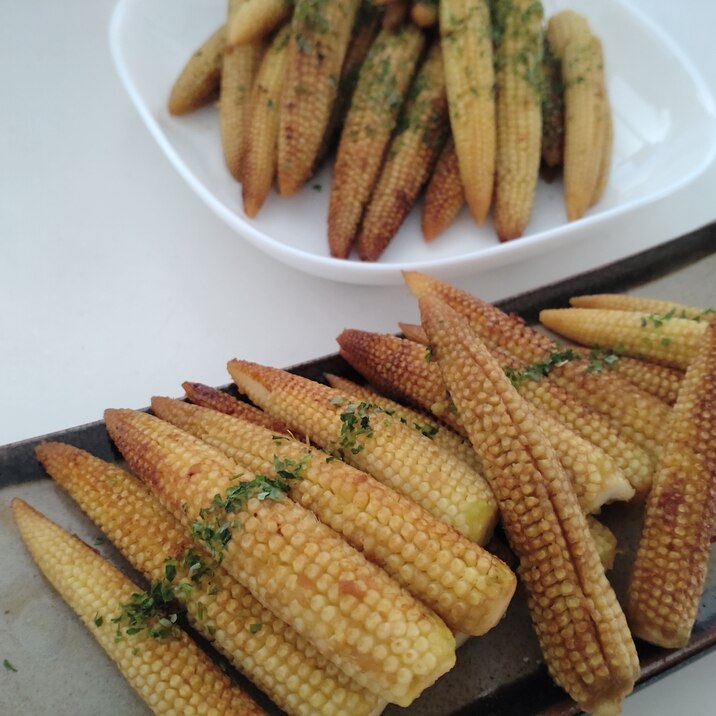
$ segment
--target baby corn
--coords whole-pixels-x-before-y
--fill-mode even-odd
[[[231,46],[247,44],[263,38],[282,22],[290,16],[294,4],[293,0],[243,0],[242,4],[231,16],[227,24],[227,44]]]
[[[308,436],[313,442],[416,502],[433,515],[449,524],[473,541],[483,543],[489,539],[496,522],[496,506],[492,494],[481,476],[464,463],[409,427],[376,406],[362,403],[353,404],[339,392],[329,387],[283,371],[233,359],[228,366],[230,374],[240,389],[265,410]]]
[[[521,236],[529,221],[535,194],[541,155],[542,118],[541,74],[543,9],[540,0],[494,0],[493,7],[496,42],[496,165],[494,219],[495,228],[500,241],[508,241]]]
[[[625,356],[621,356],[610,366],[610,370],[642,390],[662,400],[672,406],[676,399],[684,373],[680,370]],[[595,349],[598,357],[600,353],[599,349]]]
[[[465,196],[475,221],[483,223],[491,206],[495,171],[496,137],[492,28],[488,0],[441,0],[439,7],[440,36],[445,59],[446,83],[451,128],[454,139]]]
[[[549,671],[557,683],[585,710],[597,714],[618,714],[622,700],[632,689],[639,670],[637,655],[625,618],[605,574],[578,502],[544,434],[501,368],[470,329],[467,321],[436,297],[427,296],[420,299],[421,319],[430,339],[437,362],[500,505],[501,522],[511,546],[519,558],[518,574],[527,592],[529,610]]]
[[[716,425],[714,421],[714,407],[716,403],[716,324],[710,323],[688,370],[672,414],[657,476],[646,506],[643,529],[629,585],[627,611],[631,627],[635,635],[650,642],[669,648],[681,647],[688,642],[698,609],[706,575],[716,512]]]
[[[185,607],[190,623],[233,664],[289,714],[304,716],[315,714],[351,716],[373,714],[383,705],[378,697],[361,688],[322,656],[290,627],[262,606],[250,593],[197,546],[184,528],[159,504],[146,486],[126,472],[75,447],[59,443],[45,443],[36,448],[38,457],[49,474],[71,496],[132,564],[154,585],[160,585]],[[283,672],[300,676],[299,680],[281,677]]]
[[[126,627],[133,613],[132,607],[146,597],[137,586],[90,547],[45,517],[17,497],[12,502],[12,512],[24,543],[43,574],[82,621],[120,670],[129,683],[155,714],[197,713],[200,708],[206,713],[259,715],[265,713],[253,700],[231,681],[183,631],[160,615],[149,616]]]
[[[360,221],[378,178],[383,159],[425,42],[423,34],[419,28],[408,24],[392,30],[382,30],[369,52],[359,74],[358,81],[343,128],[334,166],[328,217],[328,237],[331,256],[346,258],[356,237]]]
[[[560,60],[555,54],[551,43],[548,38],[544,38],[544,48],[542,68],[543,80],[542,109],[542,137],[541,151],[542,161],[549,167],[553,168],[562,164],[563,158],[564,134],[564,89],[562,81],[561,66]]]
[[[425,241],[431,241],[446,229],[454,220],[465,203],[465,195],[462,183],[454,141],[451,135],[444,147],[438,159],[433,173],[427,186],[421,216],[421,230]]]
[[[149,483],[160,501],[220,559],[223,567],[250,590],[256,599],[291,626],[358,683],[390,702],[407,705],[455,663],[454,638],[445,624],[309,512],[285,497],[285,483],[241,473],[235,462],[202,441],[148,414],[126,410],[109,410],[104,413],[108,431],[133,472]]]
[[[706,309],[670,301],[623,294],[610,293],[612,294],[597,294],[574,296],[570,298],[570,306],[578,308],[594,308],[641,312],[645,314],[666,314],[672,312],[675,317],[692,319],[697,321],[708,320],[716,316],[713,309]]]

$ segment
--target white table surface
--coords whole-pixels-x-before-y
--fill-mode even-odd
[[[107,31],[114,0],[36,0],[0,3],[0,59],[3,70],[3,99],[0,109],[0,389],[0,445],[98,419],[105,407],[143,407],[152,394],[181,395],[180,381],[190,379],[217,385],[228,381],[224,362],[233,355],[282,367],[335,351],[335,337],[345,325],[394,332],[397,319],[413,320],[417,311],[404,288],[345,285],[312,277],[275,262],[239,238],[194,196],[154,143],[120,85],[109,54]],[[637,247],[646,236],[666,240],[716,220],[716,165],[673,197],[635,213],[623,226],[623,238]],[[713,48],[716,4],[710,0],[632,0],[633,4],[668,31],[694,63],[716,96],[716,55]],[[625,714],[714,713],[716,654],[711,654],[629,698]],[[489,299],[501,298],[556,280],[554,262],[545,257],[477,278],[469,276],[455,282]],[[583,269],[578,251],[565,250],[574,273]]]

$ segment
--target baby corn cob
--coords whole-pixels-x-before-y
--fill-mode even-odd
[[[358,81],[343,128],[334,167],[328,218],[328,237],[331,254],[339,258],[347,258],[356,236],[361,218],[375,185],[391,135],[425,42],[422,31],[413,25],[408,24],[393,30],[382,30],[369,52],[359,74]]]
[[[574,296],[570,298],[570,306],[578,308],[594,308],[641,312],[645,314],[666,314],[672,312],[675,317],[691,319],[699,321],[712,319],[716,314],[713,309],[706,309],[670,301],[623,294],[610,293]]]
[[[467,321],[436,297],[426,296],[420,299],[421,316],[441,371],[499,503],[503,528],[519,560],[518,574],[526,590],[531,616],[550,674],[584,710],[597,714],[617,714],[624,697],[631,691],[640,670],[636,651],[623,613],[605,574],[582,512],[555,455],[540,428],[503,371],[469,327]]]
[[[598,126],[599,136],[597,144],[601,151],[601,156],[598,163],[596,185],[591,199],[590,206],[596,204],[601,198],[606,188],[611,169],[614,134],[611,110],[604,78],[602,73],[602,86],[599,94],[600,104],[599,102]]]
[[[279,124],[279,107],[285,72],[290,29],[287,24],[275,36],[260,65],[251,93],[246,132],[246,146],[243,160],[242,177],[242,194],[244,210],[249,217],[255,217],[270,192],[276,168],[277,145]]]
[[[418,25],[422,27],[432,27],[438,23],[438,0],[413,0],[411,8],[411,19]]]
[[[567,308],[540,311],[540,322],[548,328],[568,338],[589,346],[619,346],[619,352],[636,357],[647,359],[669,367],[686,369],[694,356],[700,340],[704,334],[707,323],[678,317],[674,312],[646,314],[637,312],[606,309]]]
[[[233,46],[252,43],[263,38],[267,35],[290,15],[293,8],[293,0],[243,0],[242,4],[231,16],[227,24],[227,44]]]
[[[129,607],[143,595],[140,589],[94,550],[16,497],[12,502],[13,515],[24,542],[34,560],[45,576],[91,632],[128,681],[155,714],[203,713],[260,715],[265,713],[253,700],[231,681],[185,633],[172,624],[171,633],[161,638],[150,634],[160,617],[149,618],[137,633],[125,632],[121,625],[126,615],[122,607]]]
[[[542,127],[542,100],[541,89],[542,27],[543,9],[540,0],[493,0],[494,24],[497,36],[495,60],[496,66],[496,162],[494,224],[500,241],[512,240],[521,236],[529,221],[532,209],[540,164]]]
[[[333,460],[321,451],[289,438],[278,439],[268,430],[220,413],[166,398],[153,398],[151,407],[156,414],[210,444],[249,470],[276,480],[288,470],[299,477],[291,483],[291,497],[344,537],[372,562],[378,564],[400,584],[438,614],[453,631],[474,635],[484,634],[501,619],[514,591],[515,578],[505,564],[407,499],[365,474],[340,461]]]
[[[296,193],[312,174],[334,106],[341,70],[353,27],[360,0],[335,0],[331,2],[311,0],[296,0],[291,25],[291,37],[289,42],[283,92],[281,100],[278,151],[278,187],[281,195],[290,196]]]
[[[615,535],[604,525],[592,516],[587,515],[587,524],[601,562],[605,570],[612,569],[616,555],[617,545],[617,540]]]
[[[430,241],[444,231],[454,220],[465,203],[465,198],[454,141],[451,135],[444,147],[438,159],[433,173],[427,186],[421,216],[421,230],[425,240]]]
[[[638,359],[620,355],[618,360],[609,367],[618,375],[644,391],[671,405],[675,402],[683,376],[683,371],[659,365]]]
[[[542,69],[543,79],[542,112],[542,137],[541,154],[543,162],[549,167],[553,168],[562,164],[564,140],[564,89],[562,81],[562,73],[560,60],[555,54],[550,41],[545,37]]]
[[[219,89],[221,74],[222,60],[225,42],[225,26],[222,25],[195,51],[182,70],[171,90],[168,106],[170,114],[175,115],[187,114],[209,103],[216,95]]]
[[[290,627],[266,609],[241,585],[205,553],[197,554],[201,549],[175,519],[157,501],[146,486],[126,472],[79,449],[62,443],[45,443],[36,448],[37,455],[47,472],[79,505],[117,547],[133,566],[153,584],[162,585],[185,607],[192,626],[287,713],[303,716],[314,714],[371,715],[383,705],[378,697],[361,688],[322,656]],[[280,677],[282,671],[300,676],[300,680]]]
[[[490,538],[496,519],[496,508],[493,496],[481,476],[464,463],[376,406],[361,403],[354,405],[338,392],[329,387],[280,370],[261,366],[244,361],[232,360],[228,366],[230,374],[240,389],[265,410],[301,431],[315,443],[416,502],[433,515],[449,524],[473,541],[483,543]]]
[[[406,105],[398,122],[397,133],[393,138],[374,190],[367,207],[357,240],[357,250],[361,259],[367,261],[377,260],[401,226],[414,204],[422,187],[429,177],[449,130],[442,55],[440,45],[436,42],[432,46],[412,85]]]
[[[439,7],[440,35],[445,59],[446,83],[451,127],[459,162],[459,168],[466,199],[475,221],[483,223],[491,206],[495,169],[496,139],[492,28],[488,0],[441,0]]]
[[[126,410],[109,410],[104,413],[108,431],[133,472],[149,483],[162,503],[220,558],[223,567],[250,590],[256,599],[291,626],[358,683],[386,700],[406,706],[424,689],[455,664],[454,639],[451,632],[435,614],[423,606],[309,512],[285,497],[285,485],[261,476],[242,475],[235,462],[202,441],[148,414]]]

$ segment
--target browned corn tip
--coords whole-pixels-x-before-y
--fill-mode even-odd
[[[194,713],[200,708],[215,714],[265,714],[263,710],[224,674],[194,642],[180,629],[174,637],[160,639],[151,637],[146,629],[131,636],[119,634],[111,620],[121,615],[120,605],[129,603],[132,595],[142,593],[138,587],[91,548],[52,522],[17,497],[12,502],[12,512],[24,542],[38,566],[61,596],[76,613],[147,705],[157,714]]]
[[[293,6],[293,0],[243,0],[230,16],[226,29],[227,44],[231,46],[247,44],[263,38],[282,22],[290,16]]]
[[[465,203],[465,196],[459,169],[458,160],[453,139],[450,137],[439,156],[432,175],[427,186],[421,216],[421,230],[425,241],[431,241],[444,231],[455,219]]]
[[[698,609],[706,575],[716,512],[716,331],[716,323],[708,326],[685,377],[675,406],[672,411],[658,472],[646,506],[643,530],[634,564],[629,588],[627,609],[632,629],[636,636],[664,647],[677,648],[688,642]]]
[[[646,297],[612,293],[610,294],[597,294],[574,296],[570,298],[570,306],[578,308],[594,308],[633,311],[637,311],[646,314],[667,314],[673,312],[674,317],[685,318],[699,321],[712,319],[716,314],[712,309],[696,307],[671,301]]]
[[[436,297],[420,298],[421,316],[440,367],[500,505],[503,528],[520,560],[519,574],[528,593],[528,606],[551,675],[585,710],[600,713],[617,713],[622,700],[632,689],[639,670],[637,654],[621,609],[605,576],[595,546],[573,492],[545,436],[504,373],[472,331],[466,321]]]

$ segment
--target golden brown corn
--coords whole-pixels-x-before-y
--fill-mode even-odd
[[[44,443],[36,449],[38,457],[49,474],[80,506],[117,547],[133,566],[155,585],[163,585],[185,607],[190,623],[232,663],[288,713],[303,716],[314,714],[352,716],[356,714],[371,715],[382,706],[380,699],[351,681],[344,673],[324,658],[290,627],[266,609],[241,585],[195,544],[184,528],[157,501],[147,487],[128,473],[77,448],[61,443]]]
[[[570,306],[578,308],[597,308],[640,312],[646,314],[666,314],[672,312],[675,317],[692,319],[698,321],[709,320],[716,315],[713,309],[705,309],[671,301],[623,294],[609,293],[611,294],[596,294],[575,296],[570,298]]]
[[[455,219],[465,203],[465,198],[454,141],[450,135],[438,159],[433,173],[427,186],[421,216],[421,230],[425,240],[430,241],[444,231]]]
[[[492,28],[488,0],[442,0],[439,5],[440,35],[445,59],[446,83],[451,127],[454,139],[465,196],[475,221],[483,223],[491,206],[495,171],[496,139]]]
[[[716,514],[716,423],[714,419],[716,400],[716,324],[710,323],[686,375],[669,423],[666,442],[661,455],[660,468],[646,506],[643,530],[633,568],[628,594],[627,610],[631,627],[635,635],[650,642],[669,648],[681,647],[688,642],[698,610],[707,570]]]
[[[234,46],[252,43],[263,38],[282,22],[289,17],[293,8],[293,0],[243,0],[242,4],[231,16],[227,24],[227,45]]]
[[[527,592],[529,610],[549,671],[557,683],[585,710],[598,714],[617,714],[622,700],[632,689],[640,668],[637,655],[625,618],[605,574],[584,517],[561,466],[539,426],[501,368],[470,329],[466,320],[435,296],[420,298],[421,318],[442,374],[500,505],[501,522],[511,546],[519,558],[518,574]]]
[[[361,68],[357,84],[343,128],[334,166],[328,218],[328,237],[331,254],[336,257],[346,258],[355,239],[362,216],[377,180],[387,147],[425,42],[423,34],[415,25],[408,24],[392,30],[382,30],[369,52]]]
[[[202,441],[148,414],[126,410],[105,411],[107,429],[132,471],[148,483],[165,507],[220,557],[223,567],[250,590],[254,597],[303,636],[358,683],[391,702],[406,706],[424,689],[455,664],[454,639],[451,632],[435,614],[422,605],[309,512],[284,496],[283,485],[240,471],[235,462]]]
[[[200,709],[205,713],[258,715],[265,713],[253,700],[231,681],[187,635],[174,624],[163,637],[153,636],[149,632],[156,627],[165,628],[159,621],[160,615],[148,617],[137,633],[127,633],[124,624],[125,613],[122,607],[142,599],[143,593],[136,585],[90,547],[48,519],[18,498],[12,500],[12,512],[25,545],[42,572],[67,603],[72,608],[139,695],[156,714],[198,713]]]
[[[680,370],[625,356],[621,356],[609,367],[612,371],[640,389],[662,400],[670,406],[675,402],[684,373]],[[597,357],[604,352],[597,350]]]
[[[542,137],[541,154],[543,162],[549,167],[556,167],[562,164],[564,140],[564,89],[562,80],[560,60],[555,54],[550,41],[545,37],[542,69],[543,79],[542,110]]]
[[[230,374],[240,389],[265,410],[308,436],[313,442],[416,502],[433,515],[451,525],[471,540],[484,543],[490,537],[496,521],[496,508],[492,494],[481,476],[464,463],[412,429],[373,405],[360,403],[356,406],[332,388],[283,371],[233,359],[228,366]]]
[[[359,256],[362,260],[371,261],[377,260],[401,226],[417,199],[419,192],[430,175],[449,130],[442,55],[440,45],[436,41],[431,48],[411,87],[406,105],[398,122],[398,126],[389,148],[375,187],[368,203],[356,243]]]
[[[492,5],[496,42],[495,58],[496,68],[496,97],[495,101],[496,131],[496,165],[494,211],[494,223],[499,240],[506,241],[520,237],[528,224],[532,209],[540,164],[542,127],[541,59],[543,50],[542,31],[543,8],[539,0],[494,0]]]

